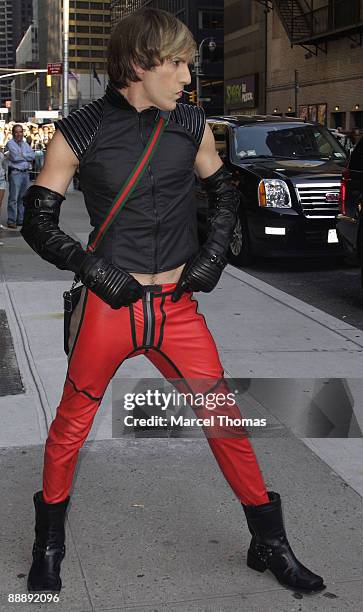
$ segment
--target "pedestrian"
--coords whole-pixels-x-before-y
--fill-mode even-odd
[[[56,133],[48,148],[44,168],[24,199],[26,209],[22,235],[36,252],[58,268],[72,270],[83,283],[82,295],[73,314],[67,373],[62,398],[49,432],[45,447],[42,490],[34,494],[36,533],[28,585],[30,592],[61,589],[60,566],[65,554],[64,524],[78,453],[86,439],[105,391],[120,363],[134,355],[143,354],[168,378],[179,378],[195,392],[197,381],[203,379],[206,388],[221,390],[223,400],[227,386],[216,346],[192,292],[210,292],[215,288],[227,262],[226,255],[237,217],[239,194],[231,175],[216,152],[214,139],[201,107],[176,102],[191,79],[188,64],[195,58],[196,44],[188,28],[173,15],[159,9],[141,9],[119,22],[112,33],[108,48],[108,69],[109,81],[105,95],[58,122]],[[283,585],[311,592],[324,589],[323,579],[302,565],[293,554],[283,527],[280,494],[267,490],[251,443],[242,432],[222,430],[221,435],[206,438],[224,475],[243,507],[252,538],[248,554],[248,566],[260,572],[269,568]],[[60,206],[79,162],[83,194],[93,227],[87,249],[59,229]],[[204,244],[198,245],[196,212],[193,206],[195,171],[207,193],[211,209],[210,231]],[[141,175],[140,155],[150,151],[161,136]],[[111,214],[127,192],[129,198],[117,217]]]
[[[6,160],[5,156],[3,152],[0,147],[0,216],[1,214],[1,209],[6,189]],[[0,242],[0,246],[3,246],[3,242]],[[0,229],[2,229],[2,225],[0,223]]]
[[[44,164],[44,153],[43,146],[39,141],[35,146],[35,160],[34,165],[35,177],[36,179],[37,174],[39,174]]]
[[[7,227],[10,229],[17,229],[17,226],[22,226],[24,211],[23,203],[22,199],[30,183],[29,171],[31,170],[32,163],[35,157],[35,153],[29,144],[23,140],[23,127],[19,124],[13,124],[12,133],[13,138],[7,142],[8,158],[8,178],[9,182],[8,213]]]

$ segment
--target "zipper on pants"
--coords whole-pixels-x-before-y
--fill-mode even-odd
[[[146,346],[148,347],[150,346],[151,336],[152,323],[151,302],[151,295],[150,291],[146,291],[146,321],[143,323],[146,327]]]

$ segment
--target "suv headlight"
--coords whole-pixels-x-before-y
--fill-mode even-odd
[[[264,179],[260,181],[258,188],[258,198],[259,206],[265,207],[292,208],[291,199],[288,187],[284,180],[277,179]]]

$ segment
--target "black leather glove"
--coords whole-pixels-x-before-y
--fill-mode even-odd
[[[185,266],[180,277],[176,287],[172,295],[171,299],[174,303],[179,300],[184,291],[195,291],[211,292],[217,284],[224,268],[227,262],[225,258],[202,248],[195,257],[190,260]]]
[[[232,175],[223,164],[214,174],[201,181],[202,186],[206,189],[208,198],[210,217],[210,229],[205,243],[195,257],[188,261],[172,295],[171,299],[174,303],[179,299],[184,291],[197,291],[210,292],[215,288],[227,263],[227,253],[237,219],[237,211],[240,200],[239,192],[232,182]]]
[[[82,283],[114,309],[129,305],[142,297],[144,289],[142,285],[127,272],[108,262],[102,258],[97,257],[91,254],[86,254],[88,255],[81,267],[78,276]]]
[[[37,254],[60,269],[70,270],[78,274],[81,265],[86,257],[88,256],[81,244],[63,232],[59,227],[60,206],[66,198],[57,192],[38,185],[31,185],[23,198],[25,210],[21,234],[25,240]]]

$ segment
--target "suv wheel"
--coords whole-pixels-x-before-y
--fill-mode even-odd
[[[239,216],[236,223],[231,241],[230,241],[228,257],[229,262],[233,265],[240,266],[245,265],[252,262],[252,257],[250,251],[249,239],[248,234],[247,227],[244,221]]]

